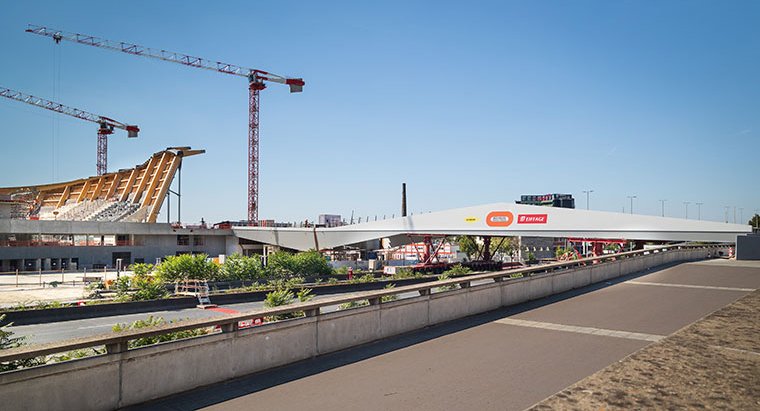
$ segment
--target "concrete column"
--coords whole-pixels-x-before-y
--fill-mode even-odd
[[[51,258],[45,258],[43,259],[42,260],[42,269],[43,271],[47,271],[51,270]]]
[[[38,270],[42,268],[42,259],[36,259],[35,262],[33,269],[34,270]]]
[[[8,260],[0,260],[0,272],[9,272],[10,270],[10,261]]]

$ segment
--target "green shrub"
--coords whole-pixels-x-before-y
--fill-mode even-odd
[[[395,274],[393,275],[393,279],[400,279],[415,278],[415,274],[413,270],[412,269],[399,267],[400,268],[396,268]]]
[[[219,274],[221,279],[228,280],[256,280],[264,277],[265,273],[259,256],[247,257],[236,253],[226,257],[224,264],[221,265]]]
[[[205,254],[192,255],[188,254],[183,254],[176,256],[167,256],[156,268],[159,279],[165,282],[174,282],[186,280],[213,280],[217,278],[219,270],[219,266],[213,262],[208,260]]]
[[[15,348],[25,345],[25,341],[26,337],[14,337],[13,332],[6,330],[12,323],[0,325],[0,350]],[[0,362],[0,372],[10,371],[15,369],[32,367],[38,365],[44,364],[44,357],[36,357],[38,358],[33,358],[4,362]],[[0,324],[2,324],[5,318],[4,314],[0,316]]]
[[[169,333],[156,336],[139,338],[128,342],[128,347],[133,348],[165,342],[205,335],[209,333],[209,328],[194,329]],[[151,315],[144,320],[138,320],[128,325],[124,323],[115,324],[112,328],[113,332],[118,332],[143,328],[160,326],[168,323],[161,317],[155,317]],[[174,324],[182,320],[173,320],[168,324]]]
[[[273,308],[291,304],[295,297],[292,291],[286,288],[282,288],[273,291],[267,294],[263,305],[267,308]],[[277,321],[301,317],[305,316],[305,312],[301,311],[299,312],[295,312],[270,316],[265,317],[265,321]],[[309,298],[309,290],[303,294],[304,298]]]
[[[309,276],[329,275],[334,272],[322,254],[316,251],[300,252],[296,254],[279,251],[268,256],[268,261],[266,269],[267,275],[272,278],[280,278],[298,275]]]
[[[307,288],[303,288],[296,293],[296,297],[298,298],[299,302],[307,302],[313,299],[315,295],[311,295],[312,289]]]
[[[457,289],[460,287],[456,284],[450,284],[452,285],[447,285],[441,286],[436,288],[436,291],[441,292]],[[442,281],[450,279],[450,271],[452,270],[448,270],[443,273],[437,277],[438,281]]]
[[[140,277],[149,275],[154,269],[154,265],[145,263],[135,263],[128,268],[133,272],[134,276]]]
[[[356,300],[350,302],[339,305],[338,310],[343,310],[360,307],[366,306],[370,305],[368,300]]]
[[[447,278],[452,276],[461,275],[465,275],[471,273],[472,271],[471,269],[460,264],[456,264],[447,270],[442,273],[448,276],[447,277]]]
[[[357,276],[350,280],[347,281],[352,284],[365,283],[369,283],[376,282],[377,280],[374,276],[374,275],[370,273],[371,274],[366,274],[362,276]]]
[[[297,253],[294,257],[298,272],[296,274],[312,276],[313,275],[329,275],[333,273],[333,270],[323,255],[317,251],[311,251]]]
[[[115,283],[115,288],[117,292],[117,301],[121,302],[136,301],[152,300],[165,298],[169,296],[163,282],[157,277],[144,274],[140,275],[135,275],[131,277],[125,276],[119,277]]]
[[[47,362],[55,362],[55,363],[67,361],[84,358],[96,355],[100,355],[105,353],[105,349],[90,348],[86,349],[80,349],[71,351],[61,354],[57,355],[53,355],[48,358]]]
[[[163,282],[153,279],[148,278],[150,280],[138,281],[136,285],[136,290],[132,295],[132,301],[152,300],[166,298],[169,296]]]
[[[382,296],[381,301],[384,303],[397,300],[399,296],[395,295]],[[395,284],[391,283],[392,284],[388,284],[383,288],[386,290],[394,289],[395,288]]]

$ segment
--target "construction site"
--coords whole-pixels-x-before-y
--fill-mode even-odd
[[[281,249],[293,251],[314,249],[320,251],[337,266],[350,265],[358,269],[380,269],[384,266],[410,265],[416,271],[439,273],[459,262],[477,270],[494,270],[542,261],[593,256],[688,240],[733,242],[735,235],[752,231],[748,226],[625,215],[609,216],[609,222],[630,219],[635,233],[607,228],[607,222],[584,218],[585,212],[565,213],[576,208],[572,194],[525,195],[513,205],[496,204],[463,211],[453,210],[415,216],[407,214],[406,185],[402,188],[399,217],[347,220],[338,215],[322,215],[310,222],[281,222],[259,217],[260,179],[260,97],[268,85],[285,85],[290,93],[301,93],[306,83],[302,78],[291,78],[256,69],[175,52],[29,24],[25,32],[54,43],[56,47],[83,46],[95,52],[110,51],[245,78],[248,86],[247,185],[247,220],[188,224],[182,222],[182,170],[184,158],[203,154],[206,150],[187,147],[171,147],[152,153],[145,162],[128,169],[108,170],[108,140],[122,134],[136,139],[141,130],[134,125],[9,88],[0,88],[0,97],[94,123],[97,132],[96,173],[76,180],[21,187],[0,187],[0,272],[96,269],[159,261],[165,256],[187,253],[215,256],[238,254],[264,256]],[[457,238],[470,236],[474,250],[462,253]],[[145,141],[146,152],[157,150]],[[158,216],[164,208],[166,224]],[[580,224],[568,225],[579,216]],[[173,197],[176,215],[171,215]],[[560,229],[551,227],[562,220]]]
[[[758,403],[758,344],[752,341],[760,290],[760,212],[744,218],[757,194],[734,187],[752,174],[744,152],[713,149],[716,137],[745,142],[755,125],[738,114],[708,128],[715,106],[684,109],[695,84],[679,84],[684,71],[668,66],[682,50],[665,48],[648,58],[656,44],[599,35],[656,26],[648,13],[605,9],[564,20],[573,8],[529,11],[516,4],[467,7],[405,4],[403,13],[383,5],[303,4],[236,6],[234,12],[187,5],[140,5],[125,11],[106,3],[75,18],[63,13],[77,8],[58,4],[33,15],[45,25],[23,24],[1,42],[13,43],[15,72],[0,81],[0,117],[22,113],[7,128],[6,161],[0,181],[0,393],[8,410],[217,409],[527,409],[750,408]],[[740,101],[698,89],[714,101]],[[33,16],[13,9],[13,20]],[[688,70],[699,65],[689,52]]]

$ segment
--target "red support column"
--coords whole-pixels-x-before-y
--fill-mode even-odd
[[[107,173],[107,136],[113,133],[112,131],[105,127],[101,127],[98,131],[97,144],[97,160],[96,165],[97,175],[103,175]]]
[[[253,74],[249,79],[249,128],[248,151],[248,226],[258,225],[259,169],[259,114],[260,92],[267,86]]]

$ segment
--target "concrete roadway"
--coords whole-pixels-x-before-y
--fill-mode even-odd
[[[440,409],[517,410],[526,408],[645,346],[670,334],[760,287],[760,263],[740,263],[722,260],[684,264],[659,271],[630,276],[612,283],[600,284],[541,300],[476,316],[222,383],[148,403],[134,409],[165,410],[203,409],[215,410],[262,409],[289,409],[436,410]]]
[[[213,318],[229,315],[227,312],[215,311],[211,309],[188,308],[175,310],[122,315],[30,325],[12,326],[8,328],[16,336],[23,336],[27,338],[26,342],[32,344],[38,344],[109,333],[114,325],[118,323],[129,323],[146,318],[151,315],[162,317],[167,321],[176,320]],[[242,313],[263,309],[263,301],[251,302],[222,305],[218,307],[228,310],[232,310]],[[314,301],[337,295],[335,293],[326,295],[316,295]],[[399,295],[401,299],[420,295],[416,293],[407,293]],[[336,310],[337,306],[323,308],[322,312],[328,312]]]

